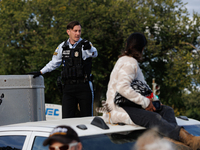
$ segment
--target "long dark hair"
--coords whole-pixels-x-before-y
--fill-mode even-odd
[[[121,55],[118,57],[126,56],[130,56],[134,58],[138,61],[141,61],[142,57],[142,52],[143,48],[147,45],[147,40],[145,36],[141,33],[135,32],[136,33],[132,33],[127,39],[126,42],[126,46],[124,50],[123,50]]]

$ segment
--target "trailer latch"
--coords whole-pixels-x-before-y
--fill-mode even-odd
[[[2,98],[4,98],[4,94],[3,92],[0,98],[0,106],[2,102]]]

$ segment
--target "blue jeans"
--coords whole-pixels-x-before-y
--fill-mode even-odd
[[[159,133],[163,135],[173,139],[179,141],[179,134],[181,127],[177,125],[173,109],[171,107],[164,105],[162,105],[162,109],[159,111],[155,112],[147,111],[141,108],[125,106],[122,106],[122,107],[129,115],[132,121],[136,124],[147,128],[148,129],[156,127],[158,128]]]

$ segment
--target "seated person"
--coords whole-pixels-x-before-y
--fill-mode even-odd
[[[106,123],[123,123],[133,125],[137,125],[145,127],[148,129],[155,127],[157,127],[160,134],[175,140],[180,141],[192,148],[193,150],[197,150],[200,146],[200,137],[193,136],[181,127],[177,125],[173,109],[169,106],[163,105],[161,110],[156,110],[152,102],[155,96],[147,92],[146,96],[144,92],[137,92],[141,90],[134,87],[130,85],[138,82],[137,86],[140,87],[143,83],[145,87],[149,87],[146,83],[142,72],[138,64],[142,57],[142,53],[147,43],[146,37],[140,33],[133,33],[128,37],[125,49],[119,57],[112,71],[110,76],[110,80],[108,85],[107,96],[106,102],[103,104],[103,108],[97,109],[98,112],[103,112],[103,117]],[[120,96],[121,100],[117,97]]]

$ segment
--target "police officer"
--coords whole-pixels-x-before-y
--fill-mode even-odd
[[[81,24],[77,21],[71,21],[67,26],[67,31],[66,31],[69,36],[68,40],[61,43],[57,48],[54,53],[51,61],[43,68],[40,71],[32,73],[34,78],[47,72],[51,72],[57,68],[62,64],[62,68],[61,77],[64,84],[62,91],[63,92],[62,105],[62,118],[69,118],[74,117],[77,109],[77,105],[79,104],[80,110],[80,116],[92,116],[92,107],[94,95],[93,94],[93,89],[91,80],[91,76],[92,58],[97,57],[98,53],[96,48],[92,46],[91,42],[87,40],[81,38]]]

